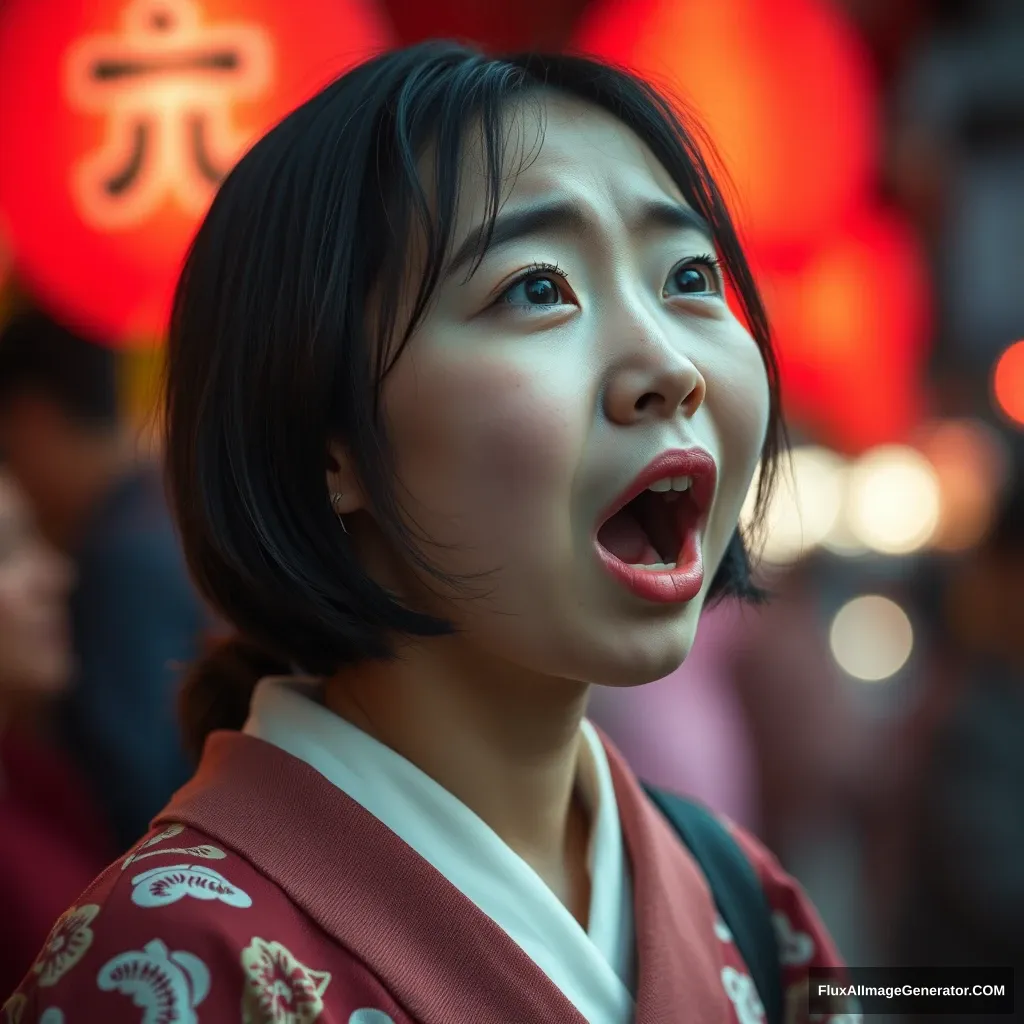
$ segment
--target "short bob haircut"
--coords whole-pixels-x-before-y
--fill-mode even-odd
[[[777,372],[765,311],[718,187],[702,155],[703,137],[653,88],[622,70],[577,55],[517,55],[496,59],[457,44],[428,43],[380,55],[345,74],[284,119],[248,152],[225,180],[192,245],[176,294],[170,334],[165,401],[166,459],[171,498],[192,575],[209,602],[238,630],[239,639],[198,664],[182,694],[187,737],[194,751],[212,728],[240,728],[256,676],[293,667],[322,676],[362,660],[390,657],[396,637],[450,635],[453,625],[404,606],[366,575],[332,511],[326,480],[328,443],[346,443],[383,533],[417,565],[435,575],[402,517],[392,486],[392,463],[380,401],[382,382],[428,309],[451,250],[463,155],[471,130],[483,141],[491,223],[510,175],[503,121],[513,104],[549,91],[582,100],[614,115],[646,144],[711,228],[724,269],[764,360],[771,393],[770,424],[762,457],[758,505],[763,513],[784,445]],[[743,538],[738,529],[711,584],[710,598],[759,599]],[[409,283],[408,255],[414,237],[426,247],[410,322],[395,325],[396,298]],[[433,186],[426,187],[419,163],[430,155]]]

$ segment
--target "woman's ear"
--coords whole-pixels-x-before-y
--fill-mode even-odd
[[[364,492],[357,476],[353,462],[345,446],[337,442],[332,442],[328,445],[326,481],[328,492],[334,512],[339,515],[345,515],[365,508],[366,500]]]

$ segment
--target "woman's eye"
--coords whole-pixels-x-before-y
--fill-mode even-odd
[[[519,306],[544,306],[557,305],[565,302],[558,276],[552,272],[542,274],[534,274],[515,283],[503,293],[502,300],[504,304]]]
[[[691,295],[719,295],[722,289],[718,262],[710,256],[695,260],[691,260],[679,265],[671,272],[666,288],[666,294]]]

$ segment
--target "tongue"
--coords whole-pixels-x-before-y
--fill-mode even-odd
[[[599,530],[597,540],[604,548],[621,561],[634,565],[640,564],[649,565],[659,563],[663,560],[652,546],[649,538],[637,520],[631,513],[624,509],[614,515]]]

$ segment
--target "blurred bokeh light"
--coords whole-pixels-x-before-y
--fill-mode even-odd
[[[878,682],[891,678],[906,664],[912,652],[914,641],[912,625],[905,611],[891,599],[880,595],[863,595],[849,601],[838,611],[833,620],[829,635],[831,651],[839,667],[853,678],[866,682]]]
[[[1016,425],[1024,427],[1024,339],[1011,344],[1001,355],[994,368],[992,383],[993,394],[999,411]]]
[[[950,553],[965,551],[981,541],[991,523],[1000,493],[1006,487],[1010,456],[1005,443],[991,427],[976,419],[960,419],[927,424],[919,433],[919,446],[933,468],[937,478],[941,497],[939,521],[931,543],[937,550]]]
[[[869,549],[887,555],[906,555],[924,548],[934,535],[940,519],[941,495],[938,478],[931,464],[920,452],[905,446],[884,446],[866,453],[849,469],[847,520],[853,534]]]

